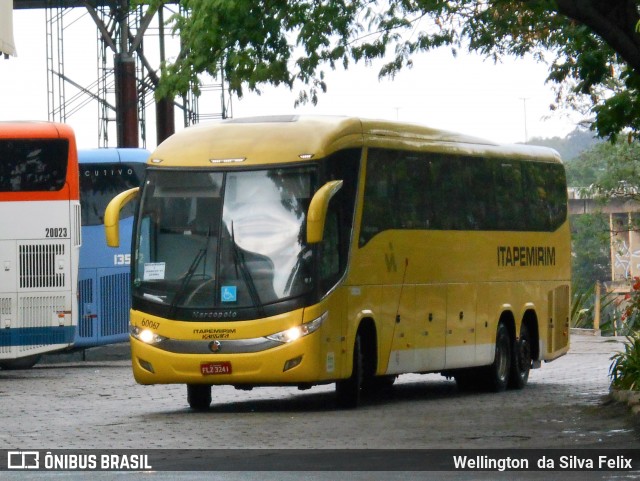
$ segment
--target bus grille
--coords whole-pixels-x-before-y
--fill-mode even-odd
[[[3,319],[6,315],[8,318],[11,314],[11,298],[0,298],[0,315]],[[0,326],[0,327],[4,328],[6,326]]]
[[[122,273],[113,275],[100,277],[100,293],[102,302],[100,308],[101,332],[102,336],[107,336],[121,334],[128,332],[130,301],[129,273]]]
[[[78,291],[79,299],[78,303],[79,311],[79,336],[82,338],[90,338],[94,336],[93,327],[93,320],[90,312],[86,312],[86,308],[87,304],[91,304],[94,302],[93,297],[93,279],[90,278],[79,281],[78,286]]]
[[[56,257],[65,255],[65,248],[64,244],[42,244],[40,245],[19,245],[19,280],[21,288],[38,288],[61,287],[65,286],[65,272],[57,272]]]
[[[42,328],[51,326],[56,312],[60,312],[65,310],[65,296],[40,296],[38,297],[24,297],[19,299],[18,309],[19,311],[19,323],[21,328]],[[64,332],[61,328],[59,335],[56,331],[34,330],[30,340],[21,339],[17,351],[24,352],[36,349],[43,346],[68,342],[65,338]]]

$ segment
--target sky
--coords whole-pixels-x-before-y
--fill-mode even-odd
[[[579,117],[552,112],[549,107],[555,98],[551,86],[545,83],[548,67],[531,59],[504,58],[498,65],[477,55],[460,52],[455,58],[448,48],[414,56],[414,68],[402,71],[393,79],[378,80],[380,64],[371,66],[355,65],[346,70],[327,71],[328,92],[320,95],[318,105],[293,106],[298,94],[298,89],[263,87],[261,95],[246,92],[242,99],[231,98],[232,113],[235,118],[255,115],[292,114],[350,115],[371,118],[406,121],[467,134],[502,143],[520,143],[535,137],[563,137],[574,129]],[[0,120],[48,120],[46,24],[43,10],[14,10],[14,38],[18,56],[0,60]],[[76,9],[65,21],[64,74],[81,85],[88,86],[97,79],[97,35],[94,22],[80,9]],[[67,118],[67,122],[75,129],[79,148],[98,148],[98,102],[91,101]],[[209,94],[200,100],[200,112],[205,113],[219,113],[219,94]],[[153,30],[149,30],[150,39],[145,41],[146,54],[155,67]],[[146,148],[155,148],[155,127],[150,123]],[[176,112],[176,130],[182,129],[182,114]],[[74,88],[66,87],[69,97],[75,93]],[[147,112],[147,117],[153,123],[153,110]],[[115,147],[115,132],[109,138]]]

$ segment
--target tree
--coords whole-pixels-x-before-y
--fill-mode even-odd
[[[599,143],[566,164],[568,186],[584,189],[584,195],[593,198],[599,198],[604,208],[606,201],[622,198],[640,200],[640,144],[636,142],[630,143],[620,139],[616,143]],[[611,277],[611,236],[624,230],[639,228],[637,214],[632,215],[630,224],[626,222],[621,226],[611,226],[609,222],[609,214],[594,213],[571,216],[573,261],[572,262],[572,273],[574,292],[583,292],[597,280],[603,281]]]
[[[478,52],[497,60],[506,55],[522,56],[529,54],[550,63],[549,80],[558,84],[558,99],[561,104],[578,105],[587,98],[594,117],[592,126],[599,135],[614,138],[624,129],[640,133],[640,35],[636,29],[640,18],[638,11],[640,0],[323,0],[184,0],[180,2],[187,14],[176,14],[171,21],[175,30],[179,31],[183,49],[175,62],[167,66],[162,77],[159,95],[184,94],[197,80],[197,74],[204,72],[215,75],[222,71],[232,91],[241,96],[245,86],[257,92],[262,84],[286,85],[292,88],[298,82],[302,84],[299,102],[317,102],[319,93],[326,90],[323,68],[349,67],[349,63],[391,57],[379,72],[380,76],[391,75],[410,66],[415,53],[449,45],[455,55],[460,49]]]
[[[599,143],[592,148],[583,152],[575,159],[566,163],[568,186],[582,188],[588,188],[588,195],[600,197],[604,200],[623,197],[640,200],[640,145],[620,140],[614,143]]]
[[[535,137],[530,139],[527,143],[531,145],[546,146],[557,150],[564,162],[568,164],[583,152],[591,148],[599,142],[592,132],[578,127],[562,138],[558,137],[547,138]],[[581,186],[590,184],[580,184]]]
[[[582,293],[593,287],[596,281],[605,281],[611,279],[611,257],[610,248],[611,236],[608,216],[603,214],[583,214],[571,216],[572,236],[572,249],[573,253],[572,264],[572,290],[576,293]]]

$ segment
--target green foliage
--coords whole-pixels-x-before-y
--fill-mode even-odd
[[[592,309],[592,300],[595,290],[593,287],[584,291],[575,293],[573,296],[571,310],[571,328],[587,328],[593,326],[593,323],[589,315],[590,306]]]
[[[611,358],[612,362],[609,373],[612,380],[612,387],[623,390],[640,390],[640,334],[637,332],[627,337],[627,341],[625,345],[625,350],[616,354]]]
[[[565,137],[542,138],[538,137],[531,138],[527,143],[531,145],[546,146],[554,149],[559,152],[561,157],[569,169],[571,161],[576,158],[582,153],[592,148],[599,142],[591,131],[581,128],[577,128]],[[567,180],[570,181],[569,172],[567,172],[568,177]]]
[[[454,55],[462,49],[478,52],[497,61],[504,55],[517,56],[531,55],[550,64],[549,80],[565,87],[559,89],[559,104],[576,106],[587,97],[596,116],[593,126],[599,135],[614,138],[624,128],[640,131],[640,38],[634,29],[639,19],[638,0],[620,0],[612,4],[606,0],[587,0],[580,2],[565,0],[514,1],[510,0],[323,0],[294,0],[286,2],[269,0],[182,0],[181,5],[187,14],[175,14],[169,22],[180,35],[183,48],[175,62],[163,68],[158,96],[184,94],[197,80],[198,73],[206,72],[214,76],[222,70],[232,90],[241,96],[244,86],[257,92],[262,84],[293,86],[300,82],[305,88],[300,92],[299,102],[317,102],[319,94],[327,89],[323,68],[348,67],[351,62],[367,62],[381,58],[387,60],[378,75],[390,76],[412,65],[413,54],[448,45]]]
[[[605,281],[610,279],[611,273],[610,240],[610,229],[607,215],[597,214],[572,215],[570,219],[572,230],[572,250],[573,254],[572,267],[573,292],[585,292],[592,288],[596,281]]]
[[[620,334],[627,335],[640,331],[640,277],[634,277],[631,292],[625,296],[625,305],[624,312],[621,317],[623,329]]]
[[[571,328],[594,329],[596,289],[594,284],[580,291],[575,291],[572,299],[571,314]],[[600,323],[599,328],[603,335],[613,335],[615,331],[615,326],[619,317],[617,310],[617,293],[602,291],[600,295]]]
[[[359,2],[336,0],[330,2],[306,1],[283,2],[268,0],[184,0],[180,3],[188,15],[175,14],[169,21],[180,35],[184,47],[176,62],[164,67],[157,95],[161,97],[176,94],[184,95],[192,85],[198,85],[197,74],[205,72],[215,77],[222,70],[231,90],[241,96],[245,85],[251,90],[258,91],[261,84],[285,85],[292,87],[296,79],[311,87],[309,92],[304,92],[302,99],[317,102],[318,92],[326,90],[320,65],[327,62],[333,68],[338,61],[346,62],[349,42],[362,28],[355,16],[360,7]]]
[[[574,187],[590,187],[589,194],[599,196],[603,198],[626,197],[640,190],[640,145],[636,142],[630,143],[626,141],[620,140],[614,143],[601,143],[588,150],[583,152],[575,159],[566,164],[568,185]]]

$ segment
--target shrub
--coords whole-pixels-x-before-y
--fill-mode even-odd
[[[612,386],[617,389],[626,390],[640,390],[640,334],[637,332],[628,336],[624,351],[616,354],[610,358],[613,362],[610,368],[610,376],[612,380]]]
[[[594,328],[595,306],[595,301],[596,289],[594,284],[588,288],[581,291],[574,292],[572,299],[571,314],[571,327],[576,328]],[[617,293],[613,292],[608,292],[604,288],[600,296],[600,323],[599,328],[603,335],[615,335],[618,323],[615,321],[621,317],[618,311],[619,303],[618,301],[619,297]]]
[[[631,292],[625,296],[625,306],[622,318],[624,331],[622,334],[630,335],[637,332],[640,327],[640,277],[634,277]]]

